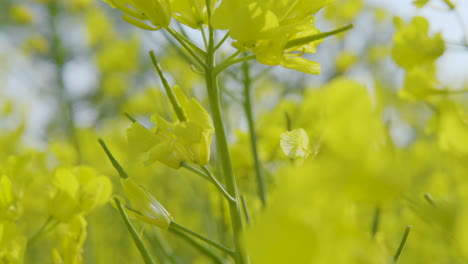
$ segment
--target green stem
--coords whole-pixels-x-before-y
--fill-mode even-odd
[[[335,30],[314,35],[302,38],[292,40],[286,44],[285,49],[288,49],[296,46],[300,46],[305,44],[325,38],[329,36],[335,35],[346,31],[351,29],[354,27],[353,24],[351,24]]]
[[[243,83],[244,85],[244,104],[243,104],[248,123],[248,127],[250,136],[250,140],[251,148],[254,160],[254,164],[256,173],[258,192],[263,207],[267,206],[267,194],[265,180],[262,169],[257,147],[257,137],[253,118],[252,101],[251,95],[252,89],[251,90],[250,68],[248,62],[244,62],[242,66],[243,73],[244,79]]]
[[[54,223],[54,222],[52,217],[49,217],[46,221],[39,229],[27,242],[27,248],[34,244],[40,237],[46,233],[51,230],[51,227],[55,227],[56,223],[55,225],[50,225]]]
[[[430,204],[435,207],[436,205],[435,201],[434,200],[430,194],[428,193],[427,192],[424,196],[425,200]]]
[[[111,162],[113,166],[117,171],[119,173],[120,177],[124,179],[128,178],[128,174],[126,172],[117,160],[115,159],[105,143],[100,137],[98,140],[98,141],[108,157]]]
[[[371,237],[374,238],[378,231],[380,220],[381,211],[380,206],[377,206],[375,209],[373,221],[372,226],[371,233]]]
[[[205,254],[209,257],[216,263],[223,264],[224,262],[222,258],[212,251],[212,250],[205,246],[200,243],[185,233],[176,229],[168,229],[172,232],[178,235],[187,241],[200,251]]]
[[[167,30],[170,34],[180,42],[184,42],[185,43],[192,48],[195,52],[199,53],[199,55],[203,56],[203,59],[206,55],[206,52],[204,51],[196,45],[189,39],[184,35],[181,34],[173,29],[169,27]]]
[[[234,236],[234,243],[236,254],[235,258],[236,264],[245,264],[240,238],[241,233],[243,229],[242,214],[241,216],[240,204],[238,201],[238,193],[236,180],[233,169],[230,156],[227,139],[222,116],[220,102],[220,93],[217,81],[217,77],[215,61],[214,36],[214,31],[211,24],[211,19],[210,0],[206,0],[208,19],[208,31],[209,35],[206,62],[205,66],[206,68],[205,79],[212,117],[215,129],[215,135],[218,151],[221,161],[226,188],[228,192],[232,197],[236,198],[236,202],[230,201],[229,203],[231,222]]]
[[[449,9],[453,10],[455,9],[455,5],[449,0],[443,0],[443,1],[449,8]]]
[[[397,262],[404,247],[410,232],[411,228],[411,226],[407,226],[404,233],[399,245],[399,246],[395,254],[393,259],[393,263],[397,263]]]
[[[231,60],[226,60],[222,63],[217,66],[214,70],[214,76],[216,76],[229,67],[233,65],[238,63],[247,61],[252,60],[256,58],[256,55],[251,55]]]
[[[244,195],[241,195],[242,209],[243,207],[244,215],[245,219],[247,224],[250,225],[251,225],[251,220],[247,205]]]
[[[288,112],[284,112],[285,116],[286,124],[286,129],[287,131],[291,131],[292,129],[292,122],[290,116]]]
[[[151,60],[162,82],[165,89],[166,93],[175,112],[177,116],[180,121],[186,121],[186,117],[185,116],[182,108],[177,98],[174,93],[172,88],[169,84],[163,73],[159,64],[155,56],[154,51],[150,51],[149,53],[151,58]]]
[[[237,202],[235,198],[234,198],[228,193],[224,187],[209,170],[204,166],[203,168],[202,166],[203,171],[208,175],[215,186],[228,201],[233,202]]]
[[[124,114],[132,123],[136,123],[138,121],[128,113],[124,113]]]
[[[207,175],[202,171],[194,167],[185,161],[183,161],[180,163],[181,167],[182,167],[198,175],[211,182],[213,182],[212,181],[208,175]]]
[[[200,30],[202,35],[204,46],[205,44],[205,49],[208,45],[208,43],[206,33],[203,27],[203,25],[200,25]]]
[[[184,37],[171,28],[166,28],[167,31],[180,43],[195,60],[202,66],[204,65],[203,59],[197,54],[197,52],[202,54],[206,53],[203,51],[195,45],[189,40]],[[204,57],[203,54],[202,57]]]
[[[150,244],[155,245],[156,247],[162,254],[161,258],[163,257],[173,264],[177,264],[180,263],[179,261],[173,252],[167,244],[153,228],[153,233],[150,237],[150,235],[146,233],[146,237],[148,241],[149,240]]]
[[[229,36],[229,32],[227,32],[223,37],[216,45],[214,48],[215,51],[221,47],[223,43],[227,40]]]
[[[239,50],[238,50],[232,54],[227,58],[225,59],[223,63],[221,63],[221,66],[224,62],[228,62],[233,60],[243,52]]]
[[[175,48],[176,52],[185,60],[190,64],[197,68],[197,71],[201,71],[200,70],[199,68],[203,66],[191,56],[179,45],[177,43],[171,35],[166,31],[162,31],[163,34],[167,41],[169,42],[170,46]],[[198,65],[198,69],[197,67]]]
[[[148,250],[144,244],[142,239],[132,224],[127,215],[120,201],[116,196],[114,200],[118,210],[125,224],[131,235],[133,240],[139,251],[144,261],[144,263],[149,264],[154,264],[156,263],[153,259]]]
[[[179,224],[174,221],[171,221],[171,223],[169,227],[170,230],[176,230],[190,235],[209,244],[214,247],[232,256],[235,256],[235,252],[232,250],[212,240],[193,231]]]

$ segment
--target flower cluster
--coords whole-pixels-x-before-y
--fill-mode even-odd
[[[113,7],[116,7],[124,12],[123,19],[129,23],[146,30],[157,30],[168,27],[173,16],[176,19],[180,22],[192,28],[199,28],[204,25],[206,25],[208,20],[207,15],[207,10],[205,0],[179,0],[175,1],[165,0],[103,0]],[[214,8],[216,1],[212,1],[211,9]]]
[[[194,98],[188,99],[179,88],[175,87],[176,94],[186,117],[186,121],[176,121],[171,123],[167,121],[159,115],[152,115],[152,121],[157,125],[150,131],[138,123],[134,123],[127,131],[129,143],[137,152],[146,154],[145,163],[148,165],[156,161],[159,161],[172,168],[179,168],[182,161],[192,162],[202,166],[206,165],[209,162],[211,141],[214,129],[210,116],[206,111]]]
[[[314,25],[314,14],[331,1],[329,0],[314,1],[312,2],[306,0],[294,1],[289,0],[275,1],[253,0],[244,1],[232,0],[223,0],[220,5],[213,15],[213,26],[218,29],[229,30],[230,37],[237,41],[232,44],[239,49],[245,51],[251,50],[255,54],[258,61],[263,64],[270,65],[277,65],[311,74],[320,74],[320,64],[306,59],[300,56],[305,53],[315,53],[316,47],[321,41],[311,41],[299,42],[299,44],[291,45],[292,41],[309,37],[321,33]]]

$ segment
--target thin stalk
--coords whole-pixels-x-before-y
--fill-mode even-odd
[[[202,65],[186,52],[184,50],[180,45],[177,45],[177,42],[172,38],[168,32],[164,31],[162,31],[163,34],[172,47],[174,47],[179,55],[189,63],[195,67],[199,66],[197,67],[199,68],[204,66]],[[199,69],[196,70],[199,71]]]
[[[208,45],[208,42],[205,30],[204,31],[203,25],[200,25],[200,30],[202,35],[204,46],[205,44],[205,49]]]
[[[98,141],[108,157],[111,162],[113,166],[117,171],[119,173],[120,177],[124,179],[128,178],[128,174],[126,172],[117,160],[115,159],[105,143],[100,137],[98,140]]]
[[[188,36],[182,25],[182,23],[178,22],[177,25],[181,35],[188,39]]]
[[[229,67],[233,65],[238,63],[247,61],[252,60],[256,58],[256,55],[251,55],[231,60],[226,60],[215,68],[214,73],[215,76],[219,75],[220,73]]]
[[[244,216],[247,224],[250,225],[251,225],[251,220],[247,205],[244,195],[241,195],[242,209],[243,207]]]
[[[212,182],[212,181],[208,175],[207,175],[202,171],[194,167],[188,163],[184,161],[182,161],[180,165],[184,168],[202,177],[208,181]]]
[[[237,202],[235,198],[234,198],[228,193],[224,187],[209,170],[204,166],[203,168],[202,166],[203,171],[208,175],[215,186],[228,201],[233,202]]]
[[[292,40],[286,44],[285,49],[291,48],[297,46],[303,45],[310,42],[315,41],[334,35],[344,32],[353,28],[353,24],[351,24],[340,28],[339,28],[335,30],[314,35],[302,38]]]
[[[215,51],[221,47],[223,43],[227,40],[229,36],[229,32],[227,32],[223,37],[216,45],[214,48]]]
[[[291,131],[292,129],[292,122],[290,116],[288,112],[284,112],[285,116],[286,123],[286,127],[287,131]]]
[[[172,264],[176,264],[180,263],[179,261],[165,241],[164,241],[156,231],[157,230],[152,230],[154,231],[152,235],[151,236],[147,234],[146,235],[147,240],[152,244],[156,245],[159,250],[157,251],[161,251],[162,255]]]
[[[54,224],[53,218],[51,217],[49,217],[46,221],[39,229],[27,242],[27,247],[29,247],[35,243],[40,237],[46,233],[51,230],[51,227],[55,227],[56,223],[55,225],[50,225],[53,224]]]
[[[425,200],[431,205],[435,207],[436,205],[435,201],[434,200],[430,194],[428,193],[427,192],[424,196]]]
[[[215,135],[218,151],[221,161],[226,188],[228,192],[232,197],[236,198],[236,202],[229,201],[229,204],[231,221],[233,232],[234,243],[236,254],[235,258],[236,264],[243,264],[245,263],[240,240],[240,236],[243,229],[243,225],[242,216],[240,208],[240,204],[237,199],[238,195],[237,185],[231,161],[226,134],[221,111],[219,87],[217,81],[217,73],[216,72],[214,42],[214,31],[211,24],[211,19],[210,0],[206,0],[208,19],[208,32],[209,34],[206,61],[205,67],[206,67],[205,79],[212,117],[215,129]]]
[[[243,82],[244,88],[244,109],[247,119],[250,138],[250,143],[253,156],[257,182],[258,192],[263,207],[266,207],[267,203],[267,194],[264,174],[263,173],[257,147],[257,137],[253,118],[252,99],[251,95],[252,91],[252,83],[250,77],[250,68],[248,62],[244,62],[242,66],[242,70],[244,78]]]
[[[183,110],[177,98],[174,93],[172,88],[169,84],[163,73],[159,64],[155,56],[154,51],[151,50],[149,53],[153,64],[157,73],[160,78],[167,95],[174,110],[177,116],[180,121],[186,121],[186,118]]]
[[[238,50],[232,54],[227,58],[225,59],[223,63],[220,64],[222,64],[227,61],[228,62],[233,60],[242,53],[240,50]]]
[[[200,243],[185,233],[176,229],[168,229],[172,232],[178,235],[184,239],[191,244],[200,251],[205,254],[209,257],[216,263],[222,264],[224,263],[223,259],[206,246]]]
[[[177,33],[177,32],[170,28],[166,28],[167,31],[180,43],[195,60],[203,67],[204,65],[203,59],[197,54],[197,51],[198,51],[200,53],[201,52],[205,53],[195,45],[189,41],[190,40],[185,41],[183,36]],[[198,48],[196,52],[195,50],[194,52],[194,47]]]
[[[193,231],[173,221],[172,221],[170,225],[169,226],[169,230],[177,230],[177,231],[185,233],[197,238],[198,239],[205,242],[210,245],[232,256],[235,256],[235,252],[232,250],[212,240]]]
[[[443,1],[449,8],[449,9],[453,10],[455,9],[455,5],[449,0],[443,0]]]
[[[371,232],[371,237],[374,238],[375,238],[376,233],[377,234],[380,222],[381,209],[380,206],[376,206],[375,210],[374,215]]]
[[[404,233],[399,245],[399,246],[395,254],[393,259],[393,263],[397,263],[397,262],[404,247],[410,232],[411,228],[411,226],[407,226]]]
[[[120,201],[116,196],[114,200],[118,210],[125,224],[131,235],[133,240],[139,251],[144,261],[144,263],[149,264],[154,264],[156,263],[153,259],[140,236],[129,219]]]
[[[183,35],[173,29],[169,27],[167,30],[176,40],[186,43],[189,46],[196,52],[197,52],[204,57],[206,56],[206,52],[204,51],[196,45],[189,39],[185,36],[187,35]]]
[[[138,121],[128,113],[124,113],[124,114],[132,123],[136,123]]]

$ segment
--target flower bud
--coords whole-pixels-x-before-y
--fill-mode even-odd
[[[166,209],[141,185],[137,185],[132,179],[128,178],[120,180],[123,187],[125,193],[129,201],[130,201],[131,207],[127,206],[126,208],[129,215],[142,221],[161,228],[164,229],[168,229],[170,224],[172,220],[172,217]]]

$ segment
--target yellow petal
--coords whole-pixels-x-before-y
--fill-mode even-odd
[[[281,134],[280,146],[285,154],[289,157],[295,159],[305,159],[309,156],[311,152],[309,146],[309,139],[304,129],[300,128],[294,130],[285,132]]]

